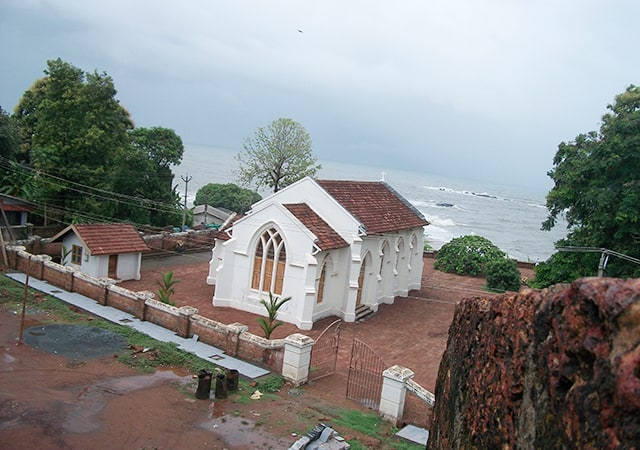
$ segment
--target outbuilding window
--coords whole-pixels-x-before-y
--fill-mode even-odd
[[[81,265],[83,248],[80,246],[76,245],[72,245],[71,254],[71,262],[72,264]]]

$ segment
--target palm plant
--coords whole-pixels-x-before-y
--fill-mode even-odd
[[[258,318],[257,321],[264,333],[266,339],[269,339],[275,329],[283,324],[283,322],[277,319],[277,315],[278,311],[283,304],[291,300],[291,297],[287,297],[281,299],[269,292],[269,301],[262,299],[260,301],[267,311],[268,316],[266,318],[262,317]]]
[[[171,271],[165,273],[161,273],[161,280],[157,281],[158,286],[160,287],[157,293],[158,299],[162,302],[170,305],[175,306],[175,303],[170,300],[171,296],[175,293],[175,285],[180,281],[173,278],[175,274]]]

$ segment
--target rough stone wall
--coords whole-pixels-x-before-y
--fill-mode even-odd
[[[440,365],[435,395],[436,401],[428,449],[521,449],[560,448],[627,449],[640,448],[640,280],[625,280],[605,278],[585,278],[568,285],[559,285],[546,290],[523,289],[517,294],[505,294],[491,299],[478,297],[464,300],[458,306],[449,332],[448,345]]]

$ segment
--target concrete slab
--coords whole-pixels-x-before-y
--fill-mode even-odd
[[[43,281],[29,277],[29,287],[45,293],[77,307],[92,314],[118,324],[133,328],[158,340],[177,344],[180,349],[195,354],[200,358],[226,369],[236,369],[243,376],[254,379],[267,375],[269,371],[225,354],[223,350],[192,339],[186,339],[179,336],[169,330],[152,323],[141,321],[132,315],[112,307],[101,305],[92,299],[74,292],[69,292]],[[7,277],[24,284],[26,277],[24,273],[8,273]]]
[[[400,437],[420,445],[426,446],[428,439],[429,435],[429,431],[425,429],[411,425],[407,425],[395,434]]]

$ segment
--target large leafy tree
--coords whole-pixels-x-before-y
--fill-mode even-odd
[[[58,219],[66,222],[75,218],[82,220],[97,220],[109,218],[114,212],[106,207],[101,196],[83,187],[88,186],[95,189],[107,190],[111,187],[109,173],[119,155],[129,146],[128,130],[134,127],[128,113],[115,98],[116,92],[112,79],[105,73],[87,73],[59,59],[48,61],[44,79],[38,79],[23,96],[16,108],[15,115],[21,128],[22,144],[20,155],[36,169],[47,175],[40,177],[39,200],[58,212]]]
[[[17,152],[19,147],[19,129],[13,117],[0,106],[0,156],[3,160],[7,159],[11,160]]]
[[[195,197],[194,205],[201,205],[205,204],[216,207],[220,207],[242,214],[246,212],[252,204],[260,200],[261,198],[260,194],[232,183],[223,184],[213,183],[209,183],[198,190]]]
[[[266,127],[259,127],[253,138],[246,139],[243,146],[244,150],[235,157],[239,163],[238,175],[241,183],[248,185],[253,184],[256,188],[267,187],[275,192],[307,176],[314,176],[321,167],[312,152],[312,145],[311,138],[302,125],[289,118],[279,118]]]
[[[21,197],[26,197],[33,178],[29,172],[23,169],[19,163],[15,161],[19,151],[20,135],[19,128],[14,118],[10,115],[0,106],[0,192]]]
[[[180,223],[182,214],[179,202],[179,196],[173,183],[174,175],[170,166],[180,164],[184,151],[182,139],[172,130],[160,127],[136,128],[129,132],[130,147],[116,158],[115,167],[112,173],[114,191],[127,194],[127,196],[119,198],[116,215],[140,224],[148,224],[156,226],[163,226]]]
[[[548,217],[542,227],[547,230],[556,225],[559,216],[565,215],[569,230],[566,239],[559,244],[578,247],[603,248],[634,257],[640,256],[640,89],[632,85],[616,97],[614,104],[608,106],[609,112],[603,116],[599,132],[593,131],[577,136],[574,142],[561,142],[553,162],[554,166],[548,173],[555,185],[547,195]],[[546,282],[565,281],[578,275],[595,275],[597,266],[575,268],[568,260],[592,262],[594,258],[578,258],[555,254],[547,264],[556,265],[556,271],[547,267],[542,272],[553,275]],[[638,274],[638,266],[618,258],[611,258],[606,273],[611,276],[627,276]],[[572,268],[570,277],[562,267]]]

